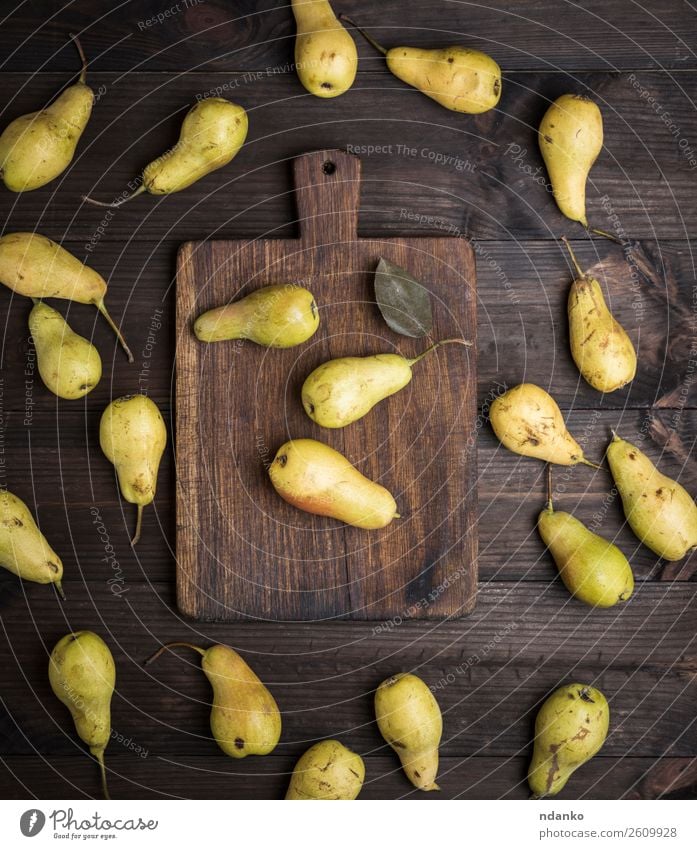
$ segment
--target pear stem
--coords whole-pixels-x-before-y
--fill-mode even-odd
[[[144,666],[146,666],[157,660],[164,651],[177,647],[184,647],[189,648],[197,652],[202,656],[204,656],[206,652],[201,648],[187,642],[176,641],[164,645],[144,662]]]
[[[568,240],[566,236],[561,236],[562,240],[566,246],[570,255],[573,264],[579,277],[584,277],[585,275],[580,266]]]
[[[135,532],[133,537],[131,540],[131,546],[133,547],[137,544],[140,539],[141,535],[142,522],[143,510],[143,505],[137,504],[137,519]]]
[[[32,298],[32,301],[35,306],[40,304],[39,303],[41,302],[40,299],[34,298]]]
[[[622,240],[611,234],[605,231],[595,228],[587,228],[590,233],[599,235],[617,244],[622,246],[623,244]]]
[[[421,354],[412,359],[406,359],[410,367],[417,363],[442,345],[451,344],[460,344],[468,347],[472,347],[472,342],[464,339],[452,338],[453,339],[448,339],[437,342],[432,345]]]
[[[547,509],[553,512],[552,484],[552,464],[548,463],[547,466]]]
[[[579,462],[595,469],[601,470],[603,467],[600,465],[591,462],[584,458],[580,458]]]
[[[108,789],[107,780],[104,757],[104,750],[91,749],[91,752],[98,762],[100,769],[103,794],[106,800],[111,800],[111,798]]]
[[[63,589],[61,581],[54,582],[54,586],[61,600],[65,601],[66,597]]]
[[[95,305],[106,320],[116,335],[121,345],[127,356],[130,363],[134,363],[134,358],[120,330],[116,325],[109,314],[103,301],[96,302]]]
[[[117,208],[128,202],[136,197],[146,191],[146,187],[144,183],[142,183],[135,192],[118,201],[108,202],[102,202],[85,195],[82,196],[82,200],[93,205],[106,208]]]
[[[86,83],[86,76],[88,63],[80,41],[77,35],[70,33],[70,37],[74,43],[78,51],[82,63],[82,67],[80,75],[79,81],[84,84]]]
[[[366,41],[384,56],[386,56],[388,51],[382,46],[364,30],[360,27],[350,18],[342,13],[338,16],[340,20],[344,21],[357,30],[366,40]]]

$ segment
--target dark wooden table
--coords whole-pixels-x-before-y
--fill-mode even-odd
[[[527,797],[525,777],[536,707],[552,688],[574,679],[596,682],[612,702],[611,732],[602,753],[572,779],[564,798],[697,796],[696,557],[666,567],[628,533],[607,472],[581,468],[556,473],[557,504],[614,537],[630,557],[638,580],[634,597],[619,610],[594,611],[569,598],[533,527],[544,497],[544,466],[497,447],[484,413],[493,392],[526,379],[550,388],[591,458],[600,458],[613,426],[697,494],[696,334],[697,140],[697,15],[683,0],[590,0],[583,4],[507,0],[496,8],[467,3],[337,0],[336,8],[352,15],[387,43],[466,43],[493,53],[505,72],[500,108],[476,118],[451,113],[391,77],[380,58],[360,40],[361,71],[352,92],[327,103],[305,93],[291,70],[294,31],[289,8],[277,2],[96,2],[20,4],[1,2],[2,124],[46,102],[77,68],[68,33],[81,33],[98,102],[71,169],[46,188],[20,196],[0,191],[4,231],[35,229],[61,242],[109,278],[111,312],[122,321],[139,365],[129,366],[97,312],[77,305],[68,311],[73,327],[97,340],[106,367],[101,385],[82,402],[57,402],[38,379],[27,329],[28,302],[2,290],[1,482],[36,507],[42,528],[65,560],[67,602],[59,602],[52,590],[3,575],[0,590],[2,631],[0,746],[2,796],[57,798],[98,796],[98,777],[64,710],[49,690],[45,664],[54,642],[69,629],[92,628],[106,637],[119,670],[108,762],[113,797],[282,797],[294,760],[313,740],[337,735],[367,759],[366,799],[414,796],[372,721],[372,690],[396,670],[413,670],[435,687],[445,718],[441,777],[442,797]],[[187,239],[294,235],[289,158],[318,147],[346,147],[362,154],[364,179],[359,230],[365,235],[454,234],[473,239],[479,262],[479,402],[480,585],[477,609],[468,619],[454,621],[216,625],[184,621],[174,605],[174,457],[166,452],[156,504],[146,512],[142,542],[134,553],[128,543],[134,511],[118,497],[112,468],[98,449],[98,418],[111,396],[147,391],[170,421],[175,347],[173,314],[174,258],[178,244]],[[161,642],[176,639],[228,642],[244,653],[278,699],[284,718],[283,740],[272,756],[237,763],[219,752],[208,731],[209,688],[193,657],[168,656],[144,670],[142,662]],[[175,141],[183,112],[199,95],[216,91],[249,111],[250,139],[234,163],[175,197],[141,199],[111,214],[80,203],[82,193],[113,199],[144,164]],[[588,186],[591,223],[633,239],[630,265],[608,240],[593,239],[561,217],[545,189],[535,131],[549,99],[567,91],[591,91],[604,113],[606,144]],[[571,270],[557,237],[568,234],[584,266],[603,263],[613,308],[638,344],[640,375],[626,389],[603,398],[581,382],[568,353],[564,304]],[[162,24],[151,18],[170,9]]]

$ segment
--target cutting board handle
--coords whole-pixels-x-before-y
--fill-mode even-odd
[[[341,150],[320,150],[297,157],[293,164],[296,199],[301,242],[313,245],[331,244],[356,240],[360,191],[361,162],[358,157]]]

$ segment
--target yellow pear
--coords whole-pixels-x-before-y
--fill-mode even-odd
[[[499,102],[502,86],[501,69],[491,57],[480,51],[456,45],[442,48],[426,49],[407,46],[399,46],[387,50],[348,18],[341,16],[364,36],[369,43],[385,56],[389,70],[399,79],[417,89],[449,110],[470,114],[479,114],[494,108]]]
[[[381,683],[375,694],[375,711],[379,729],[383,737],[398,755],[405,773],[415,788],[426,791],[439,790],[436,780],[439,758],[439,746],[442,734],[442,716],[437,701],[428,687],[422,680],[413,674],[403,673],[391,677]]]
[[[62,316],[58,312],[42,302],[37,302],[30,313],[29,320],[29,330],[35,345],[39,372],[43,381],[49,390],[59,397],[70,400],[81,398],[92,390],[100,380],[102,373],[102,363],[98,350],[85,338],[74,332]]]
[[[82,69],[79,81],[65,89],[51,105],[39,111],[19,117],[10,123],[0,136],[0,173],[7,188],[15,192],[29,191],[42,187],[60,175],[72,161],[77,145],[90,117],[94,98],[93,91],[86,84],[86,60],[78,39],[72,36],[82,59]]]
[[[177,144],[145,167],[140,186],[131,194],[108,204],[83,195],[83,200],[98,206],[116,208],[145,192],[155,195],[167,195],[181,191],[210,173],[226,165],[237,155],[247,137],[248,119],[245,110],[240,106],[222,98],[212,97],[201,100],[191,108],[184,119]]]
[[[534,384],[520,384],[497,397],[490,406],[490,420],[495,434],[505,447],[516,453],[561,465],[574,465],[581,463],[597,467],[585,458],[581,448],[568,431],[559,408],[555,401],[545,390]]]
[[[634,586],[634,577],[628,560],[617,546],[594,533],[569,513],[554,510],[551,494],[551,467],[547,467],[550,471],[550,493],[546,508],[539,514],[537,527],[541,537],[554,559],[565,586],[574,597],[591,606],[606,608],[625,601],[631,596]]]
[[[325,362],[313,371],[304,382],[301,392],[303,406],[308,416],[319,425],[328,428],[339,428],[344,427],[362,418],[380,401],[398,392],[411,381],[413,366],[441,345],[452,343],[467,345],[472,344],[458,338],[434,344],[417,357],[407,358],[397,354],[381,354],[363,357],[342,357]]]
[[[264,287],[233,303],[207,311],[197,318],[194,325],[194,332],[198,339],[205,342],[213,342],[235,339],[247,339],[265,347],[288,348],[301,344],[311,338],[318,328],[320,320],[317,305],[311,292],[304,288],[289,284]]]
[[[625,330],[614,317],[607,306],[599,282],[594,277],[583,273],[568,242],[564,238],[578,275],[571,287],[568,300],[568,313],[571,353],[577,368],[586,381],[596,390],[607,393],[617,390],[633,380],[637,367],[637,356],[633,345]]]
[[[4,489],[0,489],[0,565],[23,579],[42,584],[53,583],[59,593],[63,597],[61,582],[63,574],[63,564],[38,528],[28,507],[21,499]]]
[[[691,496],[679,483],[660,473],[648,457],[632,444],[613,434],[613,440],[607,451],[607,457],[616,488],[621,497],[626,518],[635,535],[658,556],[668,561],[676,561],[681,559],[697,546],[697,506]]]
[[[399,516],[394,498],[387,489],[363,476],[344,456],[325,444],[312,439],[295,439],[287,442],[280,447],[269,469],[271,481],[278,494],[290,504],[309,513],[332,517],[353,526],[365,529],[383,528]]]
[[[548,173],[555,199],[560,210],[566,217],[587,227],[586,206],[586,184],[589,173],[603,146],[603,125],[601,112],[596,103],[583,95],[565,94],[553,102],[545,114],[540,125],[538,135],[540,148]]]
[[[355,800],[361,791],[365,776],[365,767],[361,757],[336,740],[323,740],[313,746],[302,755],[294,769],[286,796],[286,800]]]
[[[353,39],[336,17],[328,0],[291,0],[297,28],[295,47],[295,63],[299,80],[306,90],[317,97],[330,98],[343,94],[352,86],[356,76],[358,63],[356,46]]]
[[[535,725],[535,738],[533,755],[528,774],[528,782],[534,797],[539,798],[555,796],[563,789],[573,772],[592,758],[602,747],[607,736],[609,725],[609,706],[603,694],[592,686],[575,683],[563,686],[550,695],[539,710]]]
[[[163,646],[146,663],[154,662],[165,650],[177,647],[188,647],[202,655],[202,668],[212,687],[214,699],[210,717],[210,724],[213,737],[224,752],[231,757],[242,758],[252,755],[267,755],[276,747],[281,735],[281,715],[273,696],[240,655],[231,648],[224,645],[214,645],[205,650],[197,646],[183,642],[176,642]]]
[[[90,748],[90,753],[99,761],[104,797],[109,800],[104,759],[104,753],[111,736],[111,700],[115,685],[115,666],[112,654],[104,641],[95,633],[83,630],[65,635],[53,649],[49,663],[49,681],[54,694],[70,710],[78,735]]]
[[[129,503],[136,504],[138,508],[136,530],[131,543],[134,547],[140,538],[143,508],[151,503],[155,497],[159,465],[167,440],[167,430],[161,414],[152,400],[141,393],[120,398],[112,402],[103,413],[100,424],[100,445],[108,460],[115,466],[122,495]]]
[[[104,302],[108,286],[101,275],[81,262],[72,254],[48,238],[37,233],[21,232],[6,234],[0,238],[0,282],[18,294],[35,299],[56,298],[94,305],[105,318],[117,336],[131,363],[133,357],[120,331],[111,319]]]

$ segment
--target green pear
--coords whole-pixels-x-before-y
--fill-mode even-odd
[[[122,495],[129,503],[136,504],[138,508],[136,530],[131,543],[135,547],[141,533],[143,508],[151,503],[155,497],[159,464],[167,442],[167,430],[163,419],[155,403],[145,395],[137,394],[118,398],[108,406],[102,415],[100,425],[100,445],[106,457],[115,467]]]
[[[518,454],[565,466],[581,463],[597,468],[594,464],[585,459],[582,449],[568,431],[559,408],[553,398],[539,386],[532,384],[520,384],[508,390],[493,401],[490,407],[490,421],[495,434],[506,448]]]
[[[344,357],[328,361],[316,368],[304,382],[301,393],[303,406],[308,416],[319,425],[328,428],[339,428],[344,427],[364,417],[376,404],[404,388],[411,380],[413,366],[441,345],[452,343],[471,345],[464,340],[452,339],[434,344],[417,357],[407,358],[397,354],[381,354],[363,357]]]
[[[564,787],[574,771],[592,758],[602,747],[607,736],[609,725],[609,706],[603,694],[592,686],[580,684],[569,684],[560,688],[547,698],[538,713],[535,725],[534,751],[528,774],[528,783],[535,798],[556,796]]]
[[[194,332],[199,341],[210,342],[235,339],[247,339],[265,347],[288,348],[301,344],[313,336],[319,326],[320,319],[317,305],[311,292],[304,288],[290,284],[281,284],[263,287],[235,302],[207,311],[198,317],[194,325]]]
[[[189,643],[177,642],[163,646],[146,663],[154,661],[163,651],[176,647],[188,647],[202,655],[202,668],[213,689],[213,704],[210,716],[210,726],[214,738],[222,750],[231,757],[239,759],[252,755],[265,755],[274,750],[281,736],[281,715],[273,696],[244,660],[230,647],[223,645],[214,645],[205,650]]]
[[[589,530],[584,524],[568,513],[554,510],[551,495],[546,507],[538,516],[538,532],[553,557],[565,586],[574,597],[593,607],[610,607],[629,598],[634,589],[634,578],[629,562],[618,547]]]
[[[51,105],[39,111],[22,116],[11,122],[0,136],[0,173],[7,188],[15,192],[29,191],[42,187],[60,175],[71,164],[77,145],[90,117],[94,99],[93,91],[85,83],[87,63],[78,39],[72,35],[82,61],[82,69],[79,81],[65,89]]]
[[[407,46],[399,46],[387,50],[348,18],[341,16],[359,31],[372,46],[385,56],[388,68],[397,78],[417,89],[449,110],[469,114],[479,114],[494,108],[499,102],[502,86],[501,69],[491,57],[480,51],[456,45],[442,48],[426,49]]]
[[[49,298],[63,299],[96,306],[115,333],[128,357],[129,361],[133,363],[133,357],[121,333],[109,315],[104,302],[108,286],[101,275],[78,260],[75,256],[48,238],[36,233],[22,232],[7,234],[0,238],[0,282],[18,294],[38,300]]]
[[[240,106],[222,98],[213,97],[203,99],[191,108],[184,119],[177,144],[145,167],[140,186],[131,194],[111,203],[104,203],[83,195],[83,200],[98,206],[116,208],[145,192],[155,195],[166,195],[178,192],[188,187],[210,173],[226,165],[237,155],[247,137],[248,119],[245,110]]]
[[[51,547],[37,526],[27,505],[16,496],[4,489],[0,489],[0,565],[23,579],[42,584],[53,583],[61,596],[63,596],[61,583],[63,574],[63,565],[59,557]]]
[[[355,800],[362,789],[365,776],[365,766],[361,757],[336,740],[323,740],[313,746],[302,755],[294,769],[285,800]]]
[[[593,101],[583,95],[565,94],[554,101],[545,114],[540,125],[538,135],[540,148],[548,173],[555,199],[560,210],[566,217],[587,227],[586,204],[586,184],[589,173],[603,146],[603,124],[600,109]]]
[[[379,729],[383,737],[398,755],[405,773],[413,785],[423,791],[440,790],[436,781],[439,759],[439,747],[443,726],[440,708],[430,689],[422,680],[413,674],[402,673],[391,677],[381,683],[375,694],[375,713]]]
[[[691,496],[679,483],[660,473],[648,457],[632,444],[613,434],[613,439],[607,451],[607,457],[616,488],[621,497],[626,518],[635,535],[658,556],[668,561],[676,561],[681,559],[697,546],[697,506]]]
[[[376,529],[385,527],[395,518],[399,516],[394,498],[387,489],[363,476],[343,455],[327,445],[312,439],[297,439],[286,442],[279,448],[269,469],[269,476],[274,487],[280,496],[295,507],[313,514],[332,517],[352,526],[364,529]]]
[[[39,372],[47,388],[57,396],[68,400],[79,399],[91,391],[98,383],[102,374],[102,363],[98,350],[86,339],[73,331],[60,313],[42,302],[37,302],[30,313],[29,320],[29,329],[35,346]]]
[[[308,92],[320,98],[333,98],[346,92],[353,84],[357,73],[358,61],[356,45],[353,39],[336,17],[329,2],[325,0],[292,0],[291,4],[297,27],[295,47],[295,63],[299,80]]]
[[[111,701],[115,685],[115,664],[108,646],[98,635],[90,631],[79,631],[65,635],[53,649],[49,663],[49,681],[54,694],[70,710],[79,738],[89,746],[91,754],[97,759],[100,767],[104,797],[109,800],[104,759],[104,753],[111,736]]]
[[[592,387],[601,392],[608,393],[623,387],[635,377],[637,366],[637,355],[631,340],[624,329],[614,317],[608,308],[599,283],[595,278],[582,272],[568,241],[564,239],[578,275],[571,287],[568,299],[568,312],[571,353],[579,372]]]

